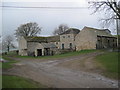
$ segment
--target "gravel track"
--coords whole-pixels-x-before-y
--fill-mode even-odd
[[[96,73],[85,72],[80,70],[75,70],[68,68],[67,68],[60,66],[62,63],[66,63],[70,61],[80,59],[78,60],[83,60],[94,57],[99,54],[102,54],[99,52],[94,52],[92,53],[84,54],[77,56],[70,57],[66,58],[56,59],[52,60],[52,59],[43,60],[35,59],[23,59],[11,57],[13,58],[20,61],[20,62],[15,64],[13,68],[7,70],[3,70],[3,74],[15,75],[25,77],[41,83],[41,84],[45,85],[49,87],[56,88],[117,88],[118,86],[118,82],[116,80],[112,80],[108,78],[104,78],[106,77],[100,75]]]

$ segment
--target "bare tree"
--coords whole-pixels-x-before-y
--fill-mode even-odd
[[[118,4],[117,0],[104,0],[102,1],[98,1],[100,2],[95,1],[93,2],[89,2],[90,6],[90,8],[94,8],[94,12],[93,13],[99,12],[102,11],[106,14],[104,15],[106,15],[108,16],[103,19],[100,20],[104,22],[102,23],[107,26],[109,26],[115,19],[119,19],[120,21],[120,6]]]
[[[6,36],[2,41],[2,48],[5,52],[7,50],[8,53],[10,50],[10,48],[15,48],[14,43],[13,45],[13,40],[14,40],[12,36],[10,35]]]
[[[29,23],[23,24],[18,27],[15,33],[16,37],[23,36],[37,36],[35,35],[40,34],[41,30],[41,26],[40,28],[36,22],[31,22]]]
[[[68,30],[66,29],[70,29],[69,28],[66,24],[60,24],[57,29],[56,27],[55,30],[53,32],[54,35],[59,35],[64,32]]]
[[[120,21],[120,1],[118,0],[103,0],[105,1],[95,2],[88,2],[90,3],[90,7],[94,8],[94,13],[102,11],[104,11],[104,13],[108,16],[105,18],[100,20],[104,21],[103,22],[104,27],[105,26],[109,26],[112,22],[116,21],[116,25],[117,39],[117,44],[118,50],[120,50],[119,39],[120,41],[119,37],[120,27],[118,26]]]

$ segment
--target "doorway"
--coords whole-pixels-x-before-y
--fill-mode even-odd
[[[64,44],[62,44],[62,48],[64,51]]]
[[[47,56],[50,55],[50,48],[45,48],[45,53],[43,54]]]
[[[37,56],[42,56],[42,49],[37,49]]]

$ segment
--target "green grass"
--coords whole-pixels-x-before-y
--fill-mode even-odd
[[[103,74],[108,77],[111,78],[118,79],[118,52],[105,52],[105,53],[96,57],[96,61],[99,63],[100,63],[99,69],[100,68],[104,70]]]
[[[3,75],[2,78],[2,88],[45,88],[45,86],[41,85],[38,83],[29,79],[23,78],[24,77],[13,76]]]
[[[10,57],[5,56],[1,57],[5,60],[9,61],[8,62],[0,63],[0,66],[2,63],[2,68],[4,69],[8,69],[12,67],[14,66],[11,64],[17,63],[15,62],[19,62],[12,59],[8,58]],[[0,67],[1,69],[1,65]]]
[[[2,62],[0,62],[0,68],[2,68]]]
[[[2,75],[0,75],[0,90],[2,87]]]
[[[18,56],[18,55],[14,57],[23,58],[34,58],[45,59],[49,59],[52,58],[52,59],[56,58],[54,59],[59,58],[63,58],[67,57],[76,56],[81,54],[85,54],[97,51],[98,50],[83,50],[79,51],[75,51],[62,54],[59,54],[51,56],[41,56],[37,57],[29,56]]]

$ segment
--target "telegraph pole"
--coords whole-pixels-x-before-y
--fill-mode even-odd
[[[117,46],[119,52],[119,33],[118,20],[116,15],[116,25],[117,37]]]
[[[117,48],[119,52],[119,49],[120,47],[119,47],[119,32],[120,32],[119,28],[120,29],[119,24],[120,24],[119,21],[118,17],[117,17],[117,14],[116,14]],[[117,6],[118,6],[118,8],[120,8],[120,5],[119,4],[120,4],[120,1],[119,1]],[[116,10],[117,10],[117,7],[116,7]],[[119,23],[119,24],[118,23]]]

